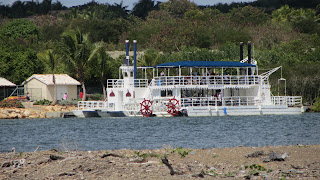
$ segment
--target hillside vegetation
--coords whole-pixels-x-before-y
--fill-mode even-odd
[[[260,0],[249,3],[218,4],[214,6],[200,7],[188,0],[172,0],[162,3],[150,0],[140,0],[130,12],[121,2],[117,4],[101,4],[94,2],[71,8],[66,8],[59,1],[54,3],[50,0],[45,0],[40,3],[32,1],[28,2],[16,1],[12,6],[0,5],[0,76],[19,84],[34,73],[67,73],[81,82],[83,88],[98,84],[104,87],[107,78],[118,78],[118,68],[125,59],[124,54],[114,59],[105,51],[125,51],[125,39],[138,40],[138,51],[144,51],[143,55],[138,57],[138,65],[144,65],[148,66],[170,61],[190,60],[195,61],[201,60],[212,61],[239,61],[239,42],[246,42],[251,41],[254,47],[253,57],[258,63],[260,69],[269,69],[279,66],[283,67],[282,73],[287,83],[287,95],[302,95],[305,104],[313,104],[320,94],[320,0],[297,0],[293,1],[279,0]],[[281,76],[280,71],[271,75],[271,82],[274,88],[273,93],[278,95],[277,86],[278,80]],[[46,55],[55,59],[53,64],[47,61]]]

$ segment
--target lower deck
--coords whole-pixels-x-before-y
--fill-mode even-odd
[[[301,97],[297,96],[272,96],[270,104],[263,104],[263,99],[251,96],[244,97],[240,96],[235,96],[231,97],[224,97],[220,100],[215,97],[193,97],[174,99],[176,97],[167,97],[159,99],[154,99],[150,100],[150,107],[148,107],[154,115],[162,117],[171,116],[168,112],[168,103],[175,99],[175,109],[179,110],[186,110],[188,116],[222,116],[229,115],[231,116],[248,115],[292,114],[300,114],[304,111]],[[148,99],[132,98],[129,103],[123,104],[119,101],[121,110],[114,103],[110,103],[106,101],[78,101],[78,110],[100,110],[113,112],[122,111],[127,116],[142,116],[140,110],[143,108],[142,105],[144,101],[149,101]]]

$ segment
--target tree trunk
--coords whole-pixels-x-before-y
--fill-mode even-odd
[[[106,100],[107,99],[106,88],[103,82],[104,82],[104,80],[100,80],[101,85],[103,90],[104,100]]]
[[[81,82],[83,91],[83,96],[82,101],[86,101],[86,90],[84,82]]]
[[[51,105],[56,105],[57,103],[57,89],[55,81],[55,76],[53,73],[53,80],[54,88],[54,92],[53,103],[52,101]]]

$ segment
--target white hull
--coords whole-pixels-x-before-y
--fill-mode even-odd
[[[303,113],[304,111],[302,106],[302,108],[298,107],[289,107],[289,108],[285,106],[274,106],[270,105],[272,106],[251,106],[239,107],[217,106],[211,106],[205,107],[207,106],[195,107],[189,107],[185,108],[189,117],[194,117],[215,116],[239,116],[260,115],[298,115]],[[172,115],[166,112],[154,112],[153,114],[157,117],[172,117]],[[135,113],[126,113],[124,114],[128,117],[142,117],[142,115],[137,112]]]
[[[255,106],[239,107],[225,107],[219,106],[221,107],[193,107],[187,108],[188,114],[188,116],[194,117],[205,116],[238,116],[259,115],[282,115],[284,114],[289,115],[293,115],[302,114],[302,111],[300,107],[294,107],[290,108],[275,106],[263,106],[259,107]]]
[[[185,108],[189,117],[193,117],[216,116],[238,116],[261,115],[298,115],[303,113],[304,111],[303,107],[289,107],[289,108],[285,106],[253,106],[235,107],[223,106],[203,106],[199,107],[189,107]],[[141,113],[137,112],[133,113],[132,111],[130,112],[124,112],[125,117],[142,117]],[[166,112],[154,112],[153,114],[157,117],[172,117],[172,115]],[[83,110],[74,110],[72,111],[76,117],[84,118]]]
[[[76,117],[83,118],[85,117],[83,113],[83,110],[72,110],[73,113]]]

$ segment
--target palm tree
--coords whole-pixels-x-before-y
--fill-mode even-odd
[[[105,49],[106,45],[104,42],[96,42],[95,45],[90,57],[89,60],[93,60],[94,58],[95,69],[94,73],[97,78],[99,78],[103,91],[104,99],[106,99],[106,90],[105,83],[108,75],[110,75],[110,68],[113,58],[107,53]]]
[[[89,39],[89,35],[88,33],[84,34],[78,29],[79,30],[65,32],[62,36],[62,45],[61,49],[64,57],[65,63],[68,67],[68,69],[71,73],[75,73],[75,74],[77,78],[80,82],[82,87],[83,92],[83,96],[82,100],[84,101],[86,100],[86,96],[85,77],[87,76],[89,68],[88,65],[92,58],[90,58],[91,54],[96,52],[92,50],[93,47]]]
[[[127,11],[128,6],[123,6],[123,1],[121,1],[120,4],[116,3],[113,4],[115,5],[110,5],[109,7],[112,12],[118,17],[121,17],[125,19],[127,18],[129,11],[128,9]]]
[[[54,86],[54,94],[53,101],[51,105],[56,105],[57,103],[57,91],[55,79],[55,73],[56,67],[58,63],[59,58],[58,55],[53,52],[54,51],[50,49],[39,53],[38,54],[38,58],[43,61],[47,65],[49,69],[52,74],[52,79]]]
[[[155,4],[154,6],[155,2],[152,0],[138,0],[140,1],[136,4],[135,5],[132,11],[132,14],[143,19],[145,19],[148,15],[149,12],[155,9]]]

